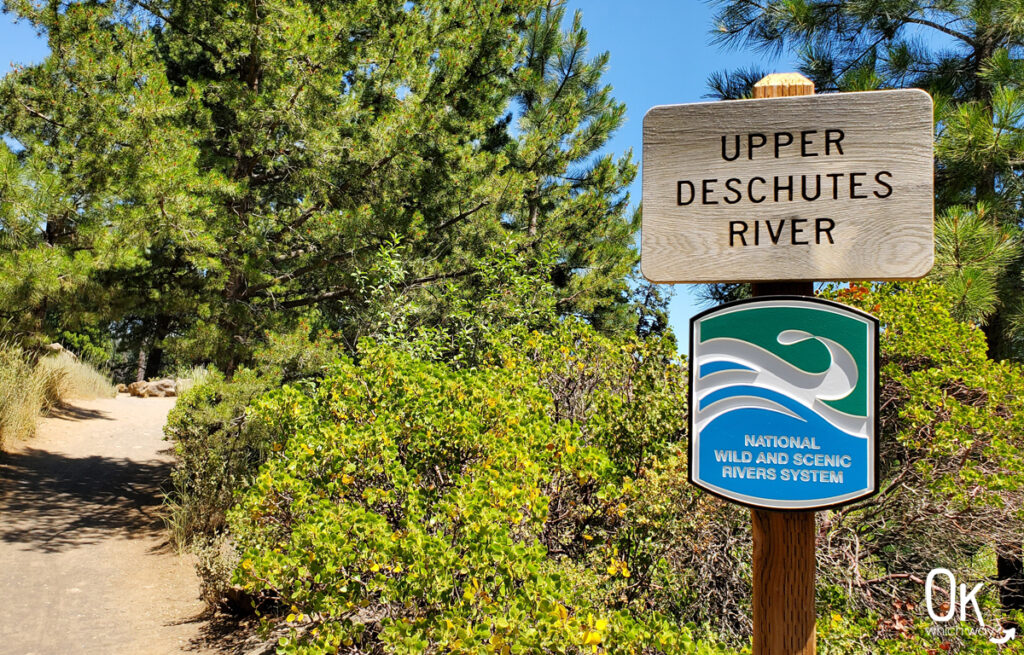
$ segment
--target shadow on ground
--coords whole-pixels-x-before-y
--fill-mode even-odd
[[[224,655],[269,655],[275,652],[279,638],[289,634],[288,628],[279,625],[264,636],[259,635],[259,620],[252,617],[242,617],[230,613],[208,610],[188,622],[201,623],[199,636],[191,640],[187,651],[192,652],[213,650]]]
[[[47,417],[70,421],[92,420],[99,419],[112,421],[113,419],[108,416],[108,412],[97,410],[82,408],[66,404],[61,404],[51,408],[46,414]]]
[[[171,463],[155,460],[142,462],[128,459],[93,456],[77,458],[27,447],[20,452],[0,455],[0,536],[2,542],[23,544],[25,549],[57,552],[96,542],[110,536],[139,537],[158,535],[165,525],[159,514],[163,496],[159,485],[169,478]]]

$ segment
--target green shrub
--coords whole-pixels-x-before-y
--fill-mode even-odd
[[[832,289],[826,294],[875,314],[881,321],[880,350],[881,386],[880,492],[873,498],[821,515],[821,538],[818,549],[819,597],[845,616],[892,616],[894,607],[910,607],[903,622],[879,621],[875,636],[908,639],[899,625],[930,624],[922,603],[923,581],[931,569],[945,566],[963,580],[985,581],[995,577],[993,546],[1019,542],[1024,514],[1024,370],[1017,364],[988,360],[984,335],[978,326],[958,321],[950,315],[951,297],[940,287],[926,282]],[[995,584],[986,584],[979,596],[989,622],[999,617]],[[965,648],[960,652],[978,652],[964,645],[972,642],[952,640],[951,648]]]
[[[339,645],[399,652],[711,652],[711,646],[696,644],[690,629],[662,613],[640,610],[621,597],[621,581],[630,578],[626,555],[608,538],[623,517],[622,498],[635,464],[632,456],[613,457],[651,439],[647,435],[618,432],[629,448],[615,449],[606,413],[632,404],[600,401],[619,380],[615,372],[578,389],[592,400],[578,399],[579,419],[551,419],[561,411],[542,380],[555,373],[577,376],[603,361],[587,357],[612,346],[586,330],[569,327],[557,337],[527,336],[522,345],[498,354],[502,364],[465,370],[420,361],[386,348],[365,346],[357,364],[341,358],[314,390],[285,387],[254,401],[248,420],[276,438],[271,456],[228,518],[241,560],[235,582],[288,608],[296,633],[282,643],[282,652],[335,652]],[[560,364],[550,366],[546,355],[561,337]],[[656,352],[635,355],[632,366],[643,367],[644,358],[659,359]],[[659,438],[666,444],[679,437],[675,430]]]
[[[334,348],[331,334],[321,334],[311,341],[308,326],[302,326],[296,332],[284,335],[268,335],[268,345],[256,354],[256,368],[238,370],[230,380],[214,369],[204,370],[182,394],[170,413],[164,430],[167,438],[173,441],[177,460],[172,476],[173,488],[168,497],[170,511],[169,522],[175,543],[180,547],[186,547],[198,538],[203,542],[215,538],[225,528],[225,512],[231,505],[236,491],[245,487],[270,452],[269,437],[258,429],[251,429],[246,419],[246,408],[253,399],[285,383],[321,376]],[[224,588],[224,581],[206,580],[207,585],[215,589]]]
[[[179,446],[189,450],[178,475],[189,474],[193,490],[216,485],[218,492],[193,505],[206,558],[204,566],[216,594],[248,592],[269,621],[285,620],[294,630],[282,652],[424,652],[692,652],[750,643],[750,512],[703,494],[686,483],[684,369],[668,339],[611,340],[572,320],[544,335],[521,329],[492,334],[484,351],[448,366],[418,351],[364,343],[353,359],[335,356],[331,347],[310,350],[289,339],[269,351],[262,368],[199,386],[183,398],[177,426]],[[1019,367],[989,362],[980,330],[951,318],[941,289],[922,284],[832,289],[828,294],[877,314],[882,322],[882,492],[869,500],[819,515],[819,640],[821,653],[873,652],[872,641],[883,639],[888,653],[942,651],[943,639],[927,633],[920,582],[931,568],[944,565],[965,580],[992,576],[991,547],[1020,529],[1024,377]],[[984,640],[966,634],[948,641],[953,652],[985,652]],[[987,621],[998,618],[993,584],[982,597]],[[316,366],[295,365],[297,354],[311,352]],[[234,587],[223,577],[232,567]]]
[[[178,397],[182,396],[185,392],[194,387],[205,383],[209,380],[213,370],[206,366],[193,366],[179,372],[173,376],[175,380],[175,393]]]

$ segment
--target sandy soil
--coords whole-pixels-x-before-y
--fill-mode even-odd
[[[213,653],[204,644],[203,604],[199,598],[199,585],[190,559],[176,555],[169,546],[160,513],[162,498],[160,488],[167,483],[173,457],[162,437],[162,427],[175,399],[154,398],[142,399],[122,395],[118,398],[80,402],[41,422],[36,438],[10,445],[12,452],[0,458],[0,653],[19,655]]]

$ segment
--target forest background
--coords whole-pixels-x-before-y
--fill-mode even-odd
[[[178,454],[168,520],[179,546],[196,551],[210,605],[291,627],[281,652],[732,652],[749,639],[749,527],[746,512],[700,494],[685,484],[685,361],[678,355],[662,292],[637,276],[636,160],[610,146],[627,113],[605,78],[609,55],[589,46],[584,17],[553,1],[350,2],[10,2],[3,6],[47,37],[50,53],[39,63],[13,67],[0,84],[0,329],[8,381],[46,361],[44,345],[56,341],[122,381],[171,373],[194,379],[165,429]],[[883,322],[882,493],[819,518],[819,625],[822,652],[909,652],[993,650],[984,629],[935,634],[921,606],[921,580],[937,565],[988,583],[982,600],[990,632],[1024,608],[1024,565],[1021,558],[1024,467],[1020,206],[1024,140],[1023,6],[1010,0],[915,2],[911,0],[715,0],[702,31],[758,57],[783,54],[825,93],[918,85],[936,97],[937,268],[925,283],[827,287],[819,293],[873,311]],[[756,67],[720,71],[707,81],[712,98],[744,97],[764,71]],[[744,296],[743,286],[710,286],[701,291],[712,302]],[[670,91],[650,104],[697,99]]]

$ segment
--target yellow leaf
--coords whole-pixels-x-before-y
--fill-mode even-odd
[[[288,622],[294,622],[296,618],[295,614],[291,614],[287,615],[286,620]]]
[[[598,632],[594,631],[588,631],[585,636],[583,641],[584,645],[590,645],[595,646],[601,643],[602,638]]]
[[[555,614],[557,618],[561,621],[567,620],[568,616],[568,610],[560,603],[556,605],[555,610]]]
[[[375,564],[372,564],[370,568],[371,572],[377,572],[380,570],[380,566],[378,564],[374,563]]]
[[[594,628],[599,631],[603,631],[607,628],[608,624],[607,620],[603,619],[600,619],[595,623]]]

